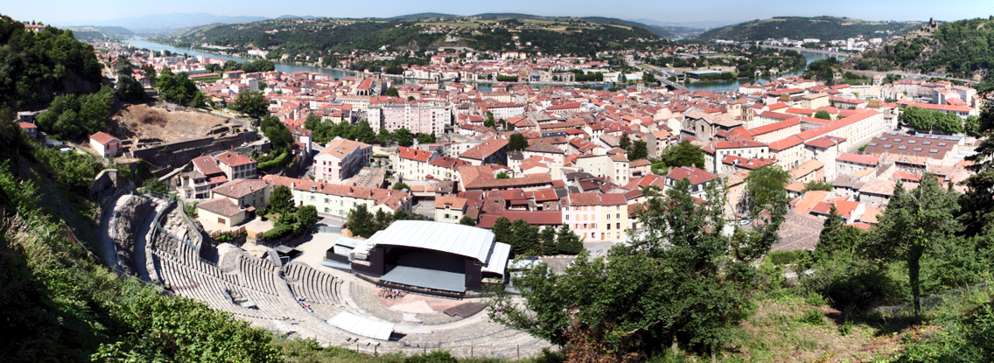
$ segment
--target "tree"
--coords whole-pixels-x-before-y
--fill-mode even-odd
[[[397,181],[392,187],[393,190],[410,190],[410,187],[406,184],[401,181]]]
[[[295,206],[291,191],[287,186],[277,185],[273,189],[268,202],[268,212],[281,214],[285,213],[292,212]]]
[[[606,257],[592,259],[583,251],[562,274],[552,274],[544,263],[526,272],[515,282],[525,302],[522,308],[507,295],[499,294],[492,302],[491,316],[497,320],[545,338],[562,346],[567,361],[644,361],[651,355],[677,345],[694,352],[715,352],[731,339],[732,332],[746,315],[752,286],[752,265],[729,257],[729,239],[722,235],[723,198],[719,188],[710,187],[705,204],[699,204],[690,195],[688,182],[681,182],[664,196],[651,198],[643,208],[639,223],[646,229],[637,235],[630,246],[620,245],[613,247]]]
[[[814,117],[819,119],[826,120],[831,120],[832,118],[830,114],[827,111],[821,110],[815,113]]]
[[[293,138],[286,126],[275,117],[273,116],[266,116],[262,118],[260,128],[262,129],[263,133],[269,140],[275,153],[277,154],[288,151],[293,143]]]
[[[384,93],[385,96],[394,97],[399,97],[399,92],[397,88],[393,87],[388,87]]]
[[[790,175],[778,166],[767,166],[750,172],[746,178],[745,198],[743,200],[746,205],[746,209],[750,218],[757,218],[761,212],[765,211],[769,213],[781,213],[778,211],[785,211],[788,207],[788,199],[786,190],[786,186],[790,179]]]
[[[642,140],[637,140],[632,142],[629,148],[627,148],[627,156],[629,160],[633,160],[646,159],[648,156],[648,152],[647,143]]]
[[[699,168],[703,168],[705,162],[703,150],[687,141],[683,141],[665,148],[660,160],[664,166],[670,168],[675,167],[682,167],[691,166]]]
[[[619,146],[621,149],[625,149],[627,150],[631,144],[631,141],[627,134],[622,134],[619,140]]]
[[[642,77],[642,81],[646,84],[655,84],[658,82],[656,78],[653,73],[649,72],[644,72]]]
[[[509,151],[520,151],[526,149],[529,145],[527,140],[524,136],[519,133],[513,133],[509,138],[507,149]]]
[[[556,232],[557,253],[567,255],[576,255],[580,253],[585,249],[579,237],[571,231],[567,224],[563,224]]]
[[[99,92],[82,95],[67,95],[57,96],[45,111],[38,116],[37,121],[39,127],[47,133],[67,139],[78,140],[103,129],[111,117],[114,100],[114,95],[109,87],[104,87]]]
[[[269,115],[269,103],[261,92],[255,91],[244,91],[239,93],[234,102],[230,106],[231,109],[235,110],[255,119],[259,119],[265,116]]]
[[[409,147],[413,145],[414,138],[411,132],[405,128],[401,128],[394,131],[393,139],[401,146]]]
[[[496,122],[494,118],[494,116],[492,112],[486,111],[485,116],[484,126],[488,128],[493,128],[496,126]]]
[[[118,82],[115,87],[115,93],[118,99],[130,103],[135,103],[145,101],[146,95],[142,84],[130,76],[122,76],[118,78]]]
[[[929,132],[938,131],[944,133],[960,133],[964,131],[963,122],[958,116],[940,111],[934,110],[928,110],[915,107],[909,107],[902,110],[899,117],[899,121],[904,125],[919,131],[924,131]]]
[[[166,101],[191,107],[201,107],[203,104],[203,95],[196,86],[194,82],[189,79],[186,73],[173,74],[167,67],[158,77],[155,83],[161,97]]]
[[[354,236],[370,237],[375,232],[374,219],[374,215],[370,213],[365,204],[361,204],[349,211],[346,220],[346,225]]]
[[[475,226],[477,222],[472,218],[468,216],[464,216],[460,219],[459,224],[464,225],[471,226]]]
[[[920,305],[921,285],[920,277],[921,261],[926,254],[932,253],[936,246],[958,233],[962,228],[955,218],[959,209],[954,193],[945,190],[939,186],[935,177],[926,176],[915,190],[907,193],[899,183],[886,209],[881,217],[877,228],[869,239],[867,250],[870,255],[883,260],[900,260],[906,262],[914,307],[914,319],[920,320],[921,309]]]
[[[540,249],[542,255],[554,255],[558,253],[558,248],[556,240],[556,230],[551,227],[546,227],[541,230],[539,234],[539,238],[541,242]]]

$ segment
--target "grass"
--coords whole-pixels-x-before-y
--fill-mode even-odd
[[[869,324],[849,321],[839,322],[830,318],[841,313],[814,298],[789,293],[759,298],[756,303],[757,309],[752,316],[742,323],[741,330],[734,343],[738,352],[726,353],[722,360],[758,362],[778,362],[869,361],[892,355],[900,348],[900,334],[879,334],[879,328]]]

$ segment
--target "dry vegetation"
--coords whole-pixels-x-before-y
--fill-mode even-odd
[[[205,136],[212,127],[223,123],[227,120],[223,117],[203,112],[183,110],[171,110],[164,107],[141,104],[127,106],[118,112],[113,118],[114,123],[121,129],[121,134],[133,137],[157,139],[167,142]]]

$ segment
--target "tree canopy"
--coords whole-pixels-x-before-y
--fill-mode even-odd
[[[99,92],[80,95],[70,94],[57,96],[45,111],[38,116],[37,121],[39,127],[48,134],[71,140],[80,140],[95,132],[103,130],[110,120],[112,114],[114,102],[114,94],[109,87],[104,87]]]
[[[155,83],[161,97],[166,101],[190,107],[200,107],[204,105],[205,101],[204,97],[194,82],[189,79],[186,73],[173,74],[169,69],[164,69],[159,75]]]
[[[245,91],[239,93],[235,100],[230,106],[230,108],[256,119],[269,115],[269,102],[261,92],[257,91]]]
[[[927,132],[931,132],[935,131],[948,134],[955,133],[960,133],[964,131],[964,127],[963,120],[955,115],[940,111],[923,109],[915,107],[909,107],[902,110],[899,117],[899,121],[904,125],[919,131]]]
[[[509,151],[520,151],[526,149],[528,146],[528,141],[524,136],[519,133],[514,133],[510,135],[508,144],[507,149]]]

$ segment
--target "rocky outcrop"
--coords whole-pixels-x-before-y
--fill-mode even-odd
[[[145,241],[149,228],[156,218],[157,214],[162,212],[169,203],[160,199],[139,195],[129,194],[121,197],[116,201],[111,216],[105,225],[106,235],[112,243],[116,257],[116,269],[124,273],[135,274],[147,280],[145,261]]]

